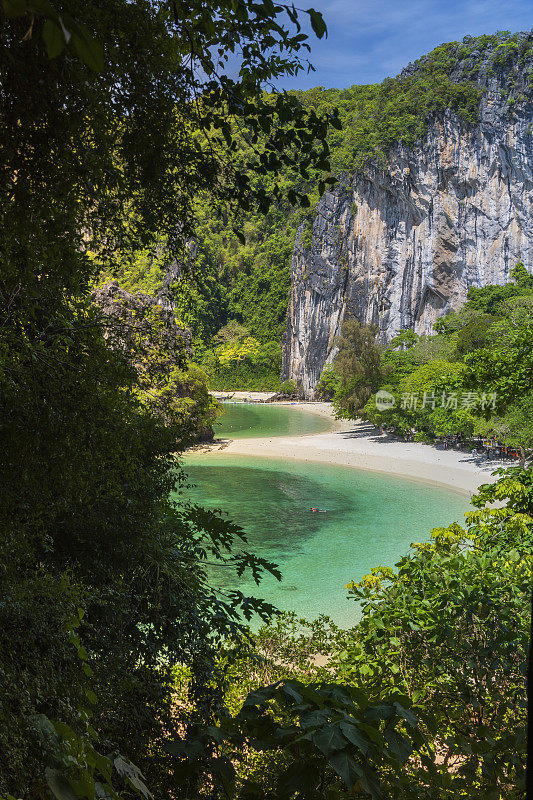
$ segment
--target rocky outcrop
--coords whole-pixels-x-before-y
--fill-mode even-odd
[[[386,165],[369,163],[364,169],[343,176],[336,187],[321,198],[312,227],[312,241],[302,225],[296,239],[292,262],[292,282],[284,352],[282,379],[300,380],[305,396],[311,396],[324,366],[335,358],[335,342],[343,319],[349,314],[378,326],[381,341],[388,341],[404,327],[429,334],[437,317],[464,304],[469,287],[508,282],[510,270],[519,259],[533,272],[533,106],[531,100],[532,49],[527,49],[525,57],[498,69],[490,52],[483,63],[475,62],[482,91],[478,124],[465,124],[450,110],[430,122],[426,136],[412,149],[398,144],[389,151]],[[454,80],[469,72],[473,64],[458,62]],[[520,34],[520,43],[525,38],[533,42],[531,34]],[[412,74],[417,64],[409,66],[403,74]],[[470,53],[471,62],[480,54]]]
[[[192,338],[190,330],[178,326],[172,308],[145,293],[131,293],[121,287],[117,280],[112,280],[105,283],[93,292],[92,299],[98,305],[105,322],[104,335],[113,349],[118,350],[128,356],[134,366],[139,367],[143,354],[157,345],[159,358],[164,360],[163,367],[184,366],[188,357],[192,356]]]
[[[136,370],[141,388],[148,389],[160,382],[162,376],[173,376],[172,383],[174,398],[190,398],[188,418],[184,423],[184,430],[190,430],[186,437],[188,442],[211,441],[214,437],[213,427],[202,418],[202,409],[206,406],[207,388],[199,389],[197,376],[190,376],[190,386],[187,374],[187,364],[192,355],[192,336],[190,330],[179,326],[176,322],[174,310],[166,298],[156,298],[144,293],[131,293],[120,287],[117,281],[108,281],[93,292],[92,299],[99,308],[104,321],[104,335],[112,349],[122,352]],[[182,369],[184,375],[175,376],[175,367]],[[164,412],[156,405],[154,409],[164,417]]]

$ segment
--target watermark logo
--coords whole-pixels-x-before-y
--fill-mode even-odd
[[[433,411],[437,408],[454,411],[460,409],[473,411],[474,413],[480,409],[483,411],[488,410],[495,411],[497,399],[496,393],[460,392],[444,392],[437,394],[433,392],[413,393],[403,393],[400,402],[400,409],[414,411],[428,409]]]
[[[474,413],[489,410],[495,412],[497,405],[497,396],[495,392],[490,393],[484,392],[448,392],[444,391],[439,393],[431,392],[405,392],[398,398],[386,390],[381,390],[376,393],[375,399],[376,407],[381,411],[387,411],[397,407],[405,411],[415,411],[443,409],[447,411],[468,410]]]
[[[385,390],[381,390],[376,393],[375,401],[376,406],[379,410],[384,411],[392,409],[395,405],[396,401],[395,396]]]

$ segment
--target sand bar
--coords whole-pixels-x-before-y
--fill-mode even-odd
[[[213,444],[203,445],[196,449],[212,452],[214,457],[220,454],[266,457],[325,463],[392,474],[436,486],[443,486],[471,496],[480,484],[496,480],[491,474],[498,466],[507,466],[512,462],[488,461],[465,452],[450,449],[446,450],[419,443],[399,441],[386,434],[381,434],[373,426],[361,421],[334,420],[330,403],[282,403],[313,413],[328,417],[332,424],[332,429],[324,433],[293,437],[284,437],[216,440]],[[241,393],[249,396],[255,393]]]

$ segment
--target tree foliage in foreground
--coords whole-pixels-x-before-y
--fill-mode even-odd
[[[526,741],[526,671],[530,615],[529,600],[533,561],[532,496],[531,471],[513,468],[502,472],[496,484],[482,486],[472,501],[478,510],[469,512],[465,529],[455,523],[448,528],[433,530],[431,543],[419,545],[392,570],[377,568],[370,576],[349,586],[355,598],[363,602],[363,619],[348,640],[340,659],[340,670],[345,679],[368,686],[385,698],[390,691],[405,691],[412,700],[424,736],[432,743],[438,774],[420,793],[421,797],[449,798],[521,797],[524,784]],[[491,505],[496,499],[505,505],[495,510]],[[413,781],[417,778],[416,763],[411,764]]]
[[[99,319],[86,299],[98,262],[111,262],[117,253],[152,245],[162,226],[171,253],[179,257],[198,194],[214,192],[215,202],[265,207],[268,197],[248,179],[292,162],[298,171],[313,162],[328,169],[324,139],[326,120],[302,112],[294,96],[264,97],[262,83],[299,68],[298,53],[305,44],[292,7],[253,3],[78,2],[50,4],[41,0],[4,0],[0,20],[0,107],[2,205],[0,233],[1,477],[0,654],[0,792],[35,798],[147,796],[147,784],[157,797],[228,794],[232,787],[231,752],[246,756],[262,731],[275,737],[274,755],[297,782],[310,776],[316,784],[293,791],[321,792],[323,779],[335,797],[351,791],[378,792],[375,781],[406,791],[403,772],[395,783],[396,763],[411,758],[409,738],[415,722],[405,702],[372,697],[372,683],[359,695],[350,688],[318,686],[312,692],[295,682],[266,689],[253,697],[219,737],[223,718],[216,651],[255,610],[267,616],[270,608],[235,592],[215,593],[206,580],[206,563],[213,560],[257,576],[271,567],[245,550],[235,553],[233,543],[243,537],[239,528],[202,509],[187,505],[172,452],[180,431],[158,419],[138,397],[135,371],[105,344]],[[227,116],[251,126],[252,162],[238,166],[226,156],[233,146]],[[189,667],[188,716],[176,701],[174,664]],[[185,778],[172,768],[184,759],[182,747],[213,772],[216,785],[195,768]],[[236,54],[240,73],[234,80],[221,72],[229,52]],[[512,766],[506,760],[488,774],[505,786]],[[285,782],[263,785],[264,796],[288,789]],[[221,724],[199,736],[194,724],[218,720]],[[310,11],[316,33],[325,33],[320,15]],[[483,787],[479,757],[472,778]],[[520,565],[505,554],[517,580]],[[290,30],[278,24],[287,13]]]
[[[221,640],[257,611],[266,617],[268,607],[237,592],[217,593],[208,584],[205,564],[213,559],[240,573],[249,568],[257,579],[271,566],[232,545],[243,538],[239,527],[185,502],[183,478],[172,454],[184,433],[167,397],[146,398],[161,375],[156,357],[137,373],[121,354],[107,347],[99,317],[87,298],[97,273],[131,253],[154,247],[162,235],[172,258],[184,257],[184,240],[193,227],[194,208],[200,194],[215,205],[266,209],[270,198],[251,179],[290,164],[298,171],[312,161],[328,171],[324,139],[329,119],[306,113],[294,97],[281,93],[265,98],[264,83],[302,68],[307,42],[292,8],[268,3],[201,2],[4,0],[0,12],[0,357],[1,361],[0,570],[0,793],[32,798],[105,797],[145,792],[143,780],[159,798],[180,794],[161,741],[182,726],[182,711],[174,705],[173,663],[187,663],[193,675],[188,702],[206,720],[218,703],[214,653]],[[246,163],[235,163],[230,121],[237,129],[243,118],[256,139]],[[308,11],[316,33],[324,36],[324,24],[319,13]],[[163,423],[152,407],[163,402],[172,413]]]

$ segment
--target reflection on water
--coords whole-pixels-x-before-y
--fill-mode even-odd
[[[229,570],[217,567],[210,576],[216,585],[237,587],[251,595],[260,596],[282,609],[295,610],[303,616],[314,617],[321,613],[330,614],[339,625],[354,622],[354,602],[347,599],[344,587],[349,580],[359,578],[377,564],[392,565],[408,550],[411,542],[427,540],[433,527],[461,520],[468,507],[467,499],[453,492],[434,488],[397,478],[331,465],[220,455],[214,456],[195,454],[187,458],[185,467],[190,479],[196,486],[191,492],[191,499],[210,508],[220,508],[244,529],[249,539],[246,549],[279,564],[283,575],[282,584],[268,576],[258,588],[250,578],[238,578]],[[312,506],[328,510],[322,514],[312,513]]]

